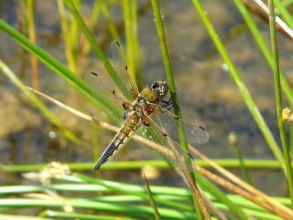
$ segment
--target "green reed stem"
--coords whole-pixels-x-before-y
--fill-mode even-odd
[[[237,6],[253,36],[255,40],[267,62],[273,71],[274,66],[273,61],[272,55],[270,50],[253,20],[246,8],[242,0],[234,0]],[[281,70],[279,70],[280,74],[280,77],[281,87],[285,94],[292,107],[293,105],[293,92],[284,74]],[[290,123],[291,128],[290,129],[290,137],[291,139],[290,146],[293,146],[292,138],[293,136],[293,127]],[[291,147],[291,154],[293,154],[293,147]],[[278,9],[280,9],[281,5],[279,6],[277,5]],[[293,23],[291,17],[291,21],[288,23]],[[283,16],[284,10],[282,10],[283,12],[281,12]]]
[[[173,77],[172,70],[170,63],[170,60],[166,43],[165,38],[164,30],[160,11],[158,2],[157,0],[153,0],[151,1],[154,13],[155,18],[155,22],[158,35],[161,49],[167,78],[167,82],[171,93],[172,95],[172,100],[174,109],[174,113],[180,118],[182,118],[180,110],[178,106],[180,106],[178,98],[176,93],[176,89],[175,82]],[[188,146],[186,140],[184,128],[182,123],[181,120],[179,124],[178,122],[178,128],[181,146],[188,152]],[[194,197],[194,205],[198,219],[203,219],[203,214],[198,201]],[[187,164],[187,166],[192,166],[191,158],[185,153],[184,152],[184,157],[185,161]],[[195,183],[195,176],[194,172],[191,172],[191,174]]]
[[[291,199],[291,205],[293,209],[293,179],[291,163],[288,145],[287,142],[286,133],[284,128],[284,124],[285,122],[282,117],[282,98],[281,89],[280,78],[279,67],[278,52],[276,35],[275,24],[274,5],[273,0],[269,0],[268,2],[269,8],[269,14],[270,30],[272,49],[273,58],[274,66],[274,72],[273,70],[274,76],[275,87],[276,99],[276,109],[277,113],[278,125],[280,133],[281,140],[284,156],[286,168],[290,195]]]
[[[241,152],[239,151],[238,144],[236,144],[233,146],[234,152],[235,154],[237,159],[238,159],[242,173],[243,174],[245,179],[248,184],[252,185],[252,182],[249,174],[244,162]]]
[[[73,18],[69,24],[69,37],[68,35],[66,39],[69,40],[69,46],[74,58],[73,62],[74,66],[74,70],[72,71],[76,73],[77,69],[77,62],[79,50],[80,31],[79,29],[78,22],[78,21],[74,19]],[[81,0],[72,0],[73,4],[74,4],[75,8],[80,8],[81,2]]]
[[[72,46],[71,34],[69,33],[69,29],[67,19],[67,17],[63,0],[57,0],[57,4],[60,16],[60,21],[61,31],[63,36],[65,48],[65,53],[67,61],[68,68],[73,72],[76,72],[77,68],[77,51],[74,52]]]
[[[118,185],[116,184],[111,184],[111,182],[109,181],[104,181],[100,179],[95,179],[78,173],[74,173],[73,176],[78,178],[83,182],[94,184],[98,185],[103,186],[108,189],[112,192],[118,192],[122,194],[126,194],[140,197],[141,198],[148,200],[148,196],[144,189],[143,192],[139,192],[135,190],[124,189],[123,184]],[[164,205],[179,209],[182,209],[186,211],[192,211],[193,209],[191,207],[184,204],[179,204],[176,202],[166,200],[158,198],[156,198],[156,202]],[[127,185],[129,184],[125,184],[125,186]]]
[[[274,3],[278,10],[279,10],[280,14],[284,20],[290,27],[292,30],[293,28],[293,22],[292,15],[290,13],[283,4],[284,3],[279,0],[275,0]]]
[[[103,0],[95,0],[94,3],[92,11],[89,22],[89,29],[93,34],[93,30],[94,30],[96,26],[97,28],[100,13],[102,6]],[[90,45],[88,41],[85,41],[84,44],[83,48],[81,49],[81,53],[83,56],[87,56],[90,51]]]
[[[105,164],[103,168],[105,170],[116,170],[137,169],[141,169],[148,165],[161,169],[167,169],[171,168],[169,164],[165,161],[161,160],[147,160],[143,161],[141,160],[139,161],[110,161]],[[255,169],[265,169],[271,171],[277,171],[281,168],[279,162],[275,160],[245,160],[245,164],[246,168]],[[38,170],[45,166],[45,164],[35,164],[31,165],[2,165],[1,167],[3,171],[8,172],[26,172],[31,171]],[[239,161],[234,159],[214,159],[213,162],[214,162],[222,167],[227,168],[232,168],[239,169]],[[92,170],[92,169],[96,162],[77,162],[75,163],[66,163],[70,168],[72,170]],[[197,158],[196,164],[204,168],[211,168],[211,165],[204,161]],[[211,190],[208,191],[212,194],[214,193]],[[291,164],[293,167],[293,162]]]
[[[181,118],[181,113],[179,107],[179,101],[176,92],[176,88],[171,66],[167,47],[165,39],[165,37],[162,20],[157,0],[152,0],[153,9],[155,17],[155,22],[159,39],[161,49],[162,53],[165,70],[166,71],[167,83],[169,87],[170,91],[172,95],[172,100],[175,114],[180,118]],[[184,132],[184,128],[182,124],[179,124],[178,127],[179,127],[180,139],[185,141],[181,143],[187,152],[188,152],[188,147],[186,143],[186,138]],[[189,156],[188,158],[186,162],[191,163]]]
[[[25,11],[27,25],[28,31],[28,36],[30,40],[34,43],[36,43],[37,39],[36,35],[35,22],[34,9],[35,1],[33,0],[26,0],[25,3],[25,7],[26,13]],[[32,84],[34,89],[38,90],[39,88],[39,74],[37,58],[35,56],[31,55],[30,57],[31,61],[32,81]]]
[[[230,198],[226,195],[212,183],[204,176],[197,172],[195,172],[196,179],[201,188],[206,192],[207,192],[213,195],[217,200],[222,202],[228,209],[236,214],[239,218],[239,219],[246,220],[248,219],[245,213],[241,209],[240,207],[235,204],[233,200],[229,199]]]
[[[246,23],[252,34],[255,40],[267,62],[273,71],[274,66],[272,55],[269,48],[261,34],[252,18],[246,8],[242,0],[234,0],[234,1]],[[283,73],[280,70],[280,79],[282,87],[283,90],[286,95],[287,98],[291,105],[292,107],[293,105],[293,92]]]
[[[273,153],[282,166],[283,170],[286,171],[284,163],[284,159],[279,147],[274,138],[266,123],[253,100],[248,90],[242,80],[236,68],[230,58],[213,26],[199,1],[193,0],[192,1],[202,20],[213,41],[224,61],[227,65],[229,69],[229,72],[238,87],[240,92],[243,97],[246,104],[249,110],[262,133],[270,148]]]
[[[57,60],[39,47],[31,42],[24,36],[14,29],[1,19],[0,20],[0,27],[4,30],[10,35],[26,50],[30,53],[34,55],[42,62],[68,83],[85,97],[97,106],[102,110],[104,105],[113,110],[113,111],[117,110],[113,104],[112,106],[109,100],[102,97],[99,99],[99,103],[95,98],[92,97],[92,91],[82,78],[78,77],[77,75],[72,72]],[[110,118],[117,123],[114,118],[109,115]],[[101,95],[97,94],[95,95],[98,97]],[[119,116],[119,110],[117,113]]]
[[[145,87],[144,80],[143,72],[141,68],[141,52],[139,43],[138,32],[138,8],[137,4],[135,4],[131,3],[130,7],[131,17],[131,26],[132,26],[131,30],[132,36],[130,44],[131,46],[132,51],[131,58],[132,56],[132,61],[134,64],[134,71],[133,75],[136,77],[136,81],[138,85],[139,88],[144,87]]]
[[[233,148],[234,152],[234,153],[239,162],[240,167],[243,175],[245,179],[248,184],[252,185],[251,179],[246,166],[245,165],[243,158],[238,146],[238,143],[236,135],[237,134],[231,133],[229,135],[229,141]]]
[[[132,8],[137,8],[137,1],[125,0],[122,1],[124,20],[125,27],[126,43],[126,58],[127,62],[130,72],[131,73],[133,78],[137,81],[136,71],[135,62],[135,55],[136,49],[135,45],[137,41],[137,28],[134,26],[138,26],[136,24],[136,18],[135,14],[137,13],[135,9],[133,12]]]
[[[293,123],[290,123],[289,126],[289,135],[290,139],[289,140],[289,144],[290,156],[293,157]]]
[[[121,45],[121,40],[119,34],[119,33],[116,27],[112,17],[110,13],[108,8],[109,4],[109,2],[108,0],[106,4],[104,0],[101,0],[101,7],[102,13],[106,19],[107,21],[109,30],[111,35],[112,35],[113,39],[116,39],[120,44],[121,46],[122,44]]]
[[[99,136],[100,132],[98,132],[100,128],[95,124],[93,124],[91,125],[92,139],[92,143],[93,155],[93,159],[95,162],[95,164],[98,160],[100,156],[100,147],[99,143],[98,139],[99,141]],[[96,176],[100,177],[102,173],[100,172],[96,172]],[[94,166],[95,165],[91,166],[94,167]],[[92,168],[91,169],[92,171]]]
[[[175,104],[174,109],[175,112],[176,108],[180,115],[180,113],[179,108],[176,106],[179,106],[178,101],[178,99],[175,92],[176,90],[169,59],[167,48],[165,40],[164,31],[158,4],[156,0],[152,0],[153,9],[155,16],[155,18],[156,26],[160,42],[161,49],[162,51],[163,57],[168,83],[169,87],[170,85],[170,90],[173,91],[174,96],[176,100],[173,100],[173,104]],[[196,175],[196,179],[200,181],[202,186],[203,185],[210,185],[206,189],[229,207],[236,214],[242,219],[247,219],[247,218],[244,212],[238,207],[233,205],[233,202],[232,202],[219,190],[211,184],[208,180],[195,172],[192,176]],[[197,214],[199,213],[199,207],[197,203],[198,202],[195,202],[195,206]],[[198,218],[203,218],[202,213]],[[180,125],[179,128],[180,129]]]
[[[148,181],[146,176],[144,174],[144,180],[147,192],[148,192],[149,201],[154,213],[154,216],[156,220],[160,220],[162,219],[158,210],[158,207],[154,198],[154,196],[151,189]]]
[[[76,20],[80,28],[85,35],[87,39],[91,45],[94,51],[102,62],[117,86],[120,88],[122,88],[121,91],[125,91],[126,90],[125,86],[126,86],[118,77],[112,66],[106,56],[102,50],[96,42],[93,36],[85,24],[79,13],[75,7],[74,2],[73,4],[72,0],[65,0],[66,5],[67,5],[70,10],[72,14]]]
[[[146,86],[140,84],[143,82],[142,77],[143,79],[140,69],[140,64],[141,62],[140,57],[140,53],[138,35],[137,15],[138,11],[137,6],[137,1],[125,0],[122,1],[123,6],[124,22],[125,26],[126,44],[126,48],[127,54],[126,52],[127,61],[130,72],[135,80],[138,84],[139,87]]]

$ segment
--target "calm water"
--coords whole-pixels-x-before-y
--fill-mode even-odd
[[[240,149],[245,158],[274,159],[268,147],[249,112],[234,82],[229,74],[225,69],[222,61],[201,22],[193,6],[189,1],[164,1],[161,8],[164,19],[165,31],[182,112],[184,117],[203,126],[208,130],[210,137],[208,144],[195,146],[202,152],[211,158],[234,158],[234,153],[228,141],[228,135],[232,130],[237,134]],[[0,78],[1,85],[0,102],[0,158],[3,164],[18,164],[45,163],[55,160],[63,162],[86,161],[92,161],[92,153],[89,147],[76,145],[65,139],[61,134],[57,133],[57,138],[51,139],[48,134],[55,131],[54,127],[48,122],[5,76],[1,73]],[[225,46],[255,101],[273,133],[278,140],[274,102],[273,76],[257,47],[249,31],[245,28],[232,34],[233,30],[242,25],[243,21],[233,3],[233,1],[205,1],[204,6],[221,39],[225,39]],[[138,29],[142,52],[145,81],[148,85],[155,80],[165,80],[164,66],[162,61],[151,8],[139,16]],[[58,12],[54,1],[43,1],[37,1],[36,10],[36,19],[38,39],[38,45],[60,61],[66,63],[63,41],[61,37]],[[40,90],[62,102],[83,112],[107,120],[101,113],[68,85],[40,63]],[[30,57],[7,34],[0,30],[1,45],[0,50],[0,56],[9,66],[27,85],[31,86],[31,80]],[[88,145],[91,143],[92,125],[45,100],[44,101],[63,123]],[[262,190],[271,194],[271,189],[284,175],[278,171],[269,173],[259,170],[251,173],[255,184]],[[292,77],[291,71],[292,67],[291,57],[292,45],[287,38],[280,34],[278,35],[281,65],[282,69],[290,81]],[[104,78],[111,80],[96,56],[92,54],[87,58],[79,59],[78,75],[82,77],[88,72],[93,71],[105,74]],[[3,1],[0,10],[1,18],[18,28],[14,1]],[[126,147],[114,158],[118,160],[135,159],[145,154],[145,149],[137,146],[129,155],[130,149]],[[101,145],[106,145],[113,138],[114,134],[98,127]],[[264,38],[269,40],[269,31],[267,23],[255,18]],[[97,39],[104,39],[106,35],[102,19],[100,25],[95,31]],[[116,5],[111,12],[115,15],[115,22],[121,20],[122,15],[120,6]],[[87,3],[82,6],[82,13],[85,19],[89,18],[91,3]],[[178,178],[174,175],[163,176],[155,183],[159,184],[164,181],[173,182],[172,178]],[[110,56],[109,48],[110,43],[106,42],[103,50]],[[1,183],[5,184],[13,180],[0,177]],[[265,188],[258,180],[265,178],[267,183]],[[284,182],[279,195],[283,195],[286,191]],[[119,174],[113,171],[116,180],[123,179]],[[138,176],[140,172],[135,172],[134,176]],[[138,5],[144,5],[144,0]],[[109,179],[114,177],[109,173]]]

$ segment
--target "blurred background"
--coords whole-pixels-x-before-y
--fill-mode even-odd
[[[207,144],[194,146],[208,157],[216,159],[235,158],[228,136],[231,131],[236,133],[240,150],[245,159],[275,159],[245,104],[241,95],[216,49],[191,2],[185,1],[168,0],[159,2],[164,24],[166,38],[183,118],[201,125],[207,129],[211,139]],[[97,136],[101,151],[106,147],[115,134],[81,119],[41,97],[44,103],[60,120],[67,128],[83,141],[83,145],[73,143],[66,138],[11,82],[5,75],[0,73],[0,162],[5,165],[32,164],[42,164],[57,160],[63,163],[82,162],[93,162],[93,151],[91,147],[93,132]],[[233,1],[225,0],[218,1],[207,0],[202,3],[218,34],[240,74],[244,82],[272,132],[279,144],[279,137],[276,116],[273,76],[272,72],[259,50]],[[140,71],[138,75],[140,89],[156,80],[165,80],[165,72],[155,26],[153,13],[150,1],[138,1],[137,28],[140,50],[138,64]],[[56,1],[36,0],[34,8],[36,39],[36,44],[64,64],[68,64],[60,22],[60,12]],[[38,90],[80,111],[110,123],[106,116],[86,100],[67,83],[38,61],[39,83]],[[0,58],[12,69],[25,85],[33,86],[31,56],[15,42],[12,37],[0,29]],[[254,169],[249,171],[255,186],[270,195],[286,195],[286,181],[281,169],[266,170]],[[113,86],[113,82],[101,62],[91,50],[85,51],[85,37],[81,35],[76,45],[78,60],[77,65],[71,68],[82,79],[86,73],[93,71],[99,73]],[[22,1],[10,1],[2,0],[0,4],[0,17],[25,35],[28,34],[25,17],[26,9]],[[293,46],[291,40],[279,31],[278,35],[280,67],[292,85],[292,52]],[[92,30],[97,42],[111,60],[110,45],[112,38],[105,13],[101,12],[97,24]],[[118,1],[107,4],[109,15],[116,26],[122,40],[125,44],[123,9]],[[131,182],[142,183],[139,171],[131,170],[108,170],[103,173],[104,178]],[[146,150],[130,141],[131,147],[125,147],[112,160],[137,160],[145,157]],[[184,185],[172,171],[164,170],[153,183],[155,184]],[[259,13],[253,17],[263,37],[269,42],[270,33],[268,23]],[[94,1],[82,1],[79,10],[85,23],[89,25]],[[0,178],[0,183],[4,185],[24,181],[19,175],[3,174]],[[72,19],[70,12],[66,12],[68,22]],[[239,174],[239,169],[231,170]]]

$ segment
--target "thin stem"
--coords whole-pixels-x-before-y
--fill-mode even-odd
[[[272,48],[274,67],[273,71],[274,73],[275,90],[276,96],[276,109],[277,113],[278,125],[280,133],[281,142],[284,154],[285,163],[286,167],[289,189],[291,200],[291,205],[293,209],[293,181],[292,170],[289,151],[287,141],[286,135],[284,127],[284,121],[282,117],[282,96],[281,92],[280,75],[279,71],[278,52],[276,35],[275,28],[274,6],[273,0],[269,0],[268,2],[269,8],[269,13],[270,31]]]
[[[28,36],[30,40],[34,43],[36,43],[37,39],[35,27],[35,23],[34,8],[35,1],[33,0],[27,0],[25,1],[26,9],[26,14],[28,32]],[[38,66],[38,62],[36,57],[30,54],[32,71],[32,75],[33,81],[32,79],[33,87],[38,90],[39,88],[39,77]]]
[[[262,133],[266,141],[277,159],[281,164],[284,171],[285,171],[284,159],[281,151],[266,123],[259,110],[253,100],[249,92],[239,74],[237,70],[229,56],[222,43],[212,24],[208,18],[200,2],[201,1],[193,0],[192,1],[199,14],[213,41],[224,61],[227,66],[228,66],[230,74],[234,80],[249,110],[255,121]]]
[[[166,44],[164,31],[161,14],[160,12],[159,5],[157,0],[153,0],[151,1],[155,18],[155,22],[158,35],[161,49],[167,78],[167,82],[169,87],[172,94],[172,100],[174,109],[174,113],[181,119],[181,114],[180,110],[178,106],[180,106],[176,92],[176,89],[171,67],[170,62],[167,46]],[[192,176],[194,184],[194,188],[196,195],[194,195],[194,204],[196,212],[198,219],[210,219],[209,214],[202,199],[195,182],[195,175],[193,171],[189,174]],[[181,146],[187,151],[189,151],[185,135],[184,128],[182,123],[178,123],[178,128]],[[190,158],[186,153],[184,155],[185,162],[191,166],[192,162]]]
[[[64,3],[62,0],[57,0],[57,3],[60,16],[60,23],[62,35],[63,35],[64,43],[65,48],[64,48],[68,66],[69,68],[72,72],[76,72],[77,69],[76,56],[77,58],[76,54],[73,53],[71,45],[71,35],[69,34],[69,30],[65,8]]]
[[[137,1],[123,0],[123,6],[124,20],[125,26],[126,44],[127,52],[126,54],[128,66],[129,70],[136,82],[137,82],[138,78],[137,73],[137,55],[138,51],[137,50],[136,51],[138,42],[137,29],[137,14],[136,16],[137,10]]]
[[[180,110],[178,106],[180,106],[176,91],[175,82],[174,80],[168,52],[167,46],[166,44],[164,32],[162,20],[157,0],[152,0],[153,9],[155,17],[155,22],[159,39],[161,49],[162,53],[165,70],[167,79],[167,83],[169,87],[170,91],[172,95],[172,101],[174,109],[175,114],[180,118],[181,118],[181,114]],[[178,124],[180,137],[180,140],[184,140],[180,143],[185,150],[188,151],[188,146],[186,142],[186,138],[184,132],[184,128],[182,124]],[[187,163],[191,163],[190,158],[186,156],[186,161]]]
[[[109,1],[105,2],[104,0],[101,0],[101,9],[102,13],[105,18],[107,22],[108,28],[110,33],[113,38],[114,39],[116,39],[121,45],[121,40],[119,34],[119,33],[109,11]]]
[[[285,22],[289,25],[292,30],[293,28],[293,22],[292,17],[290,13],[287,9],[285,5],[283,5],[284,3],[284,1],[276,0],[274,2],[281,15]]]
[[[125,90],[125,84],[122,83],[117,76],[117,75],[109,61],[106,56],[102,50],[96,42],[93,36],[90,31],[85,24],[77,10],[72,0],[66,0],[64,1],[70,10],[75,19],[83,33],[84,33],[87,39],[91,45],[94,51],[102,62],[114,81],[115,83],[119,88],[124,88],[120,90],[122,91]]]
[[[241,153],[238,146],[238,142],[236,134],[233,132],[231,132],[228,139],[232,146],[234,151],[234,153],[239,162],[239,165],[241,169],[243,175],[245,179],[248,184],[252,185],[252,182],[250,176],[246,167]]]
[[[272,69],[273,71],[273,61],[271,51],[270,51],[268,46],[265,41],[260,32],[259,29],[253,20],[250,14],[244,4],[242,0],[234,0],[237,7],[245,21],[253,36],[257,44],[268,64]],[[293,92],[291,88],[291,84],[290,86],[286,79],[286,78],[283,73],[279,70],[280,72],[280,79],[282,87],[283,90],[286,95],[287,98],[291,105],[293,105]]]
[[[103,1],[101,0],[96,0],[98,1],[94,1],[92,12],[89,21],[89,30],[93,33],[95,29],[98,25],[99,18],[102,6]],[[86,56],[87,56],[90,51],[91,47],[91,46],[87,40],[86,41],[85,39],[84,44],[81,50],[81,55]]]

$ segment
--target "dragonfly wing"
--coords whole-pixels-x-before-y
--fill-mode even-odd
[[[125,87],[121,88],[122,92],[125,96],[127,98],[130,100],[135,100],[138,96],[139,92],[136,84],[134,80],[129,71],[123,56],[121,50],[120,44],[116,41],[113,41],[111,44],[112,57],[113,59],[115,69],[117,74],[121,81],[125,82]]]
[[[113,117],[119,121],[122,121],[124,114],[125,110],[125,106],[129,106],[132,104],[120,94],[118,93],[109,86],[108,83],[103,80],[98,74],[94,73],[89,73],[85,75],[84,79],[90,87],[92,94],[99,102],[103,107],[105,112],[109,117]],[[107,104],[107,102],[111,104],[110,108]],[[114,107],[115,109],[111,108]]]
[[[176,140],[180,140],[178,129],[178,123],[182,123],[184,127],[187,142],[190,143],[205,143],[209,140],[209,136],[206,130],[201,126],[191,122],[185,120],[181,120],[175,115],[166,109],[162,108],[161,106],[155,105],[154,106],[154,110],[150,117],[151,117],[156,124],[161,127],[163,131],[171,137]]]
[[[174,166],[176,168],[180,168],[184,170],[193,171],[195,166],[194,165],[192,160],[192,164],[186,164],[183,156],[184,152],[189,154],[189,155],[192,159],[191,155],[186,151],[182,149],[179,143],[175,140],[167,136],[166,135],[149,117],[149,126],[143,126],[138,129],[137,132],[139,135],[147,139],[147,141],[142,143],[144,147],[145,147],[152,152],[157,156],[166,161],[170,164]]]

